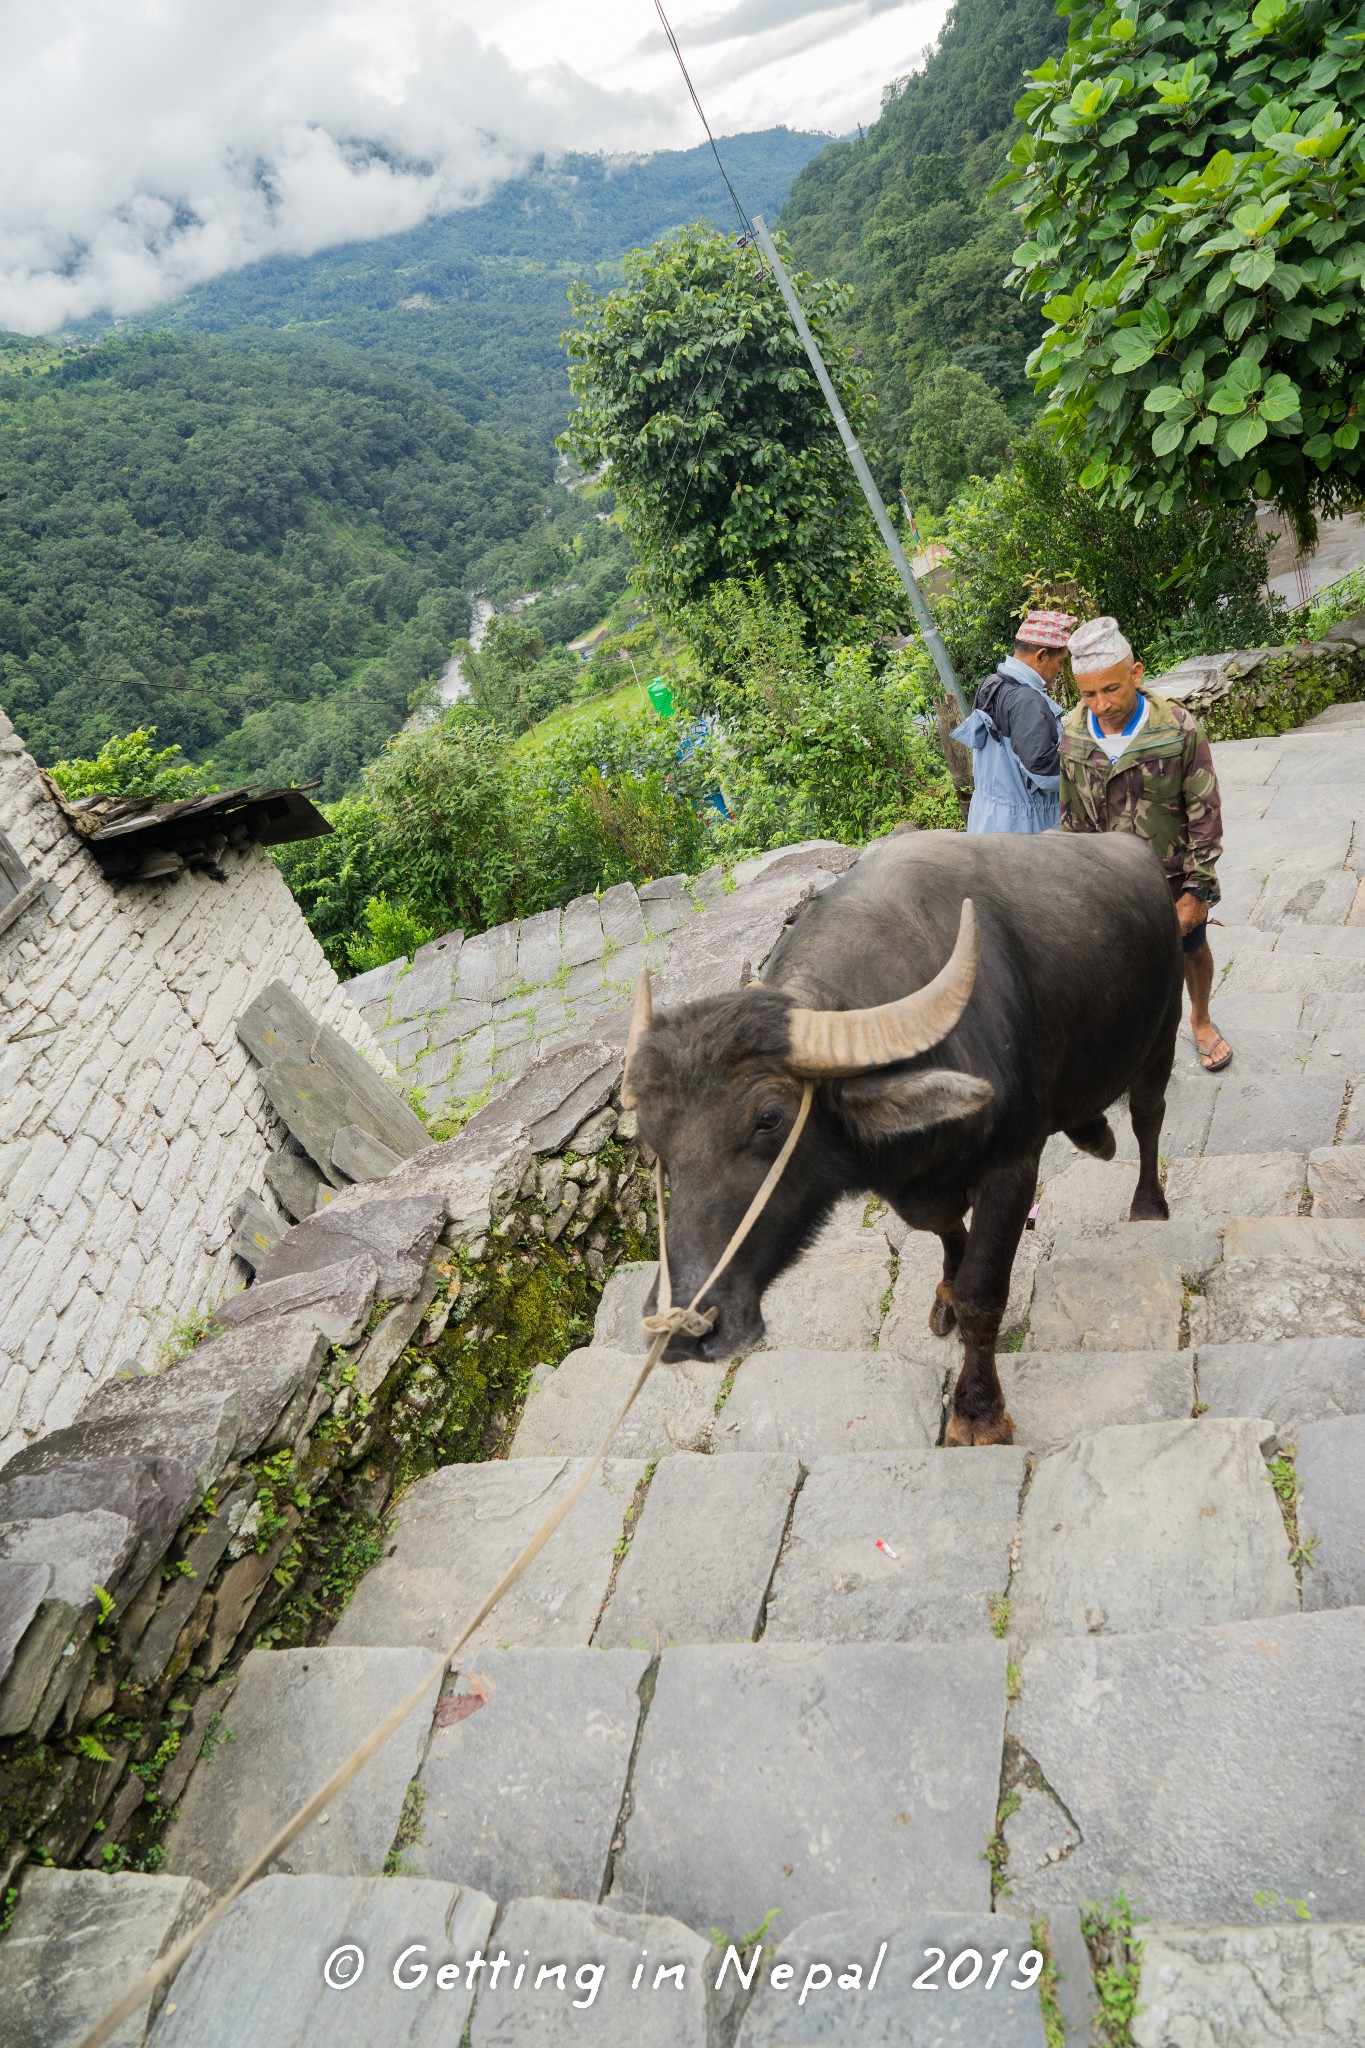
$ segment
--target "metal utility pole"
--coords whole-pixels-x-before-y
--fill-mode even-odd
[[[827,402],[847,454],[889,554],[907,594],[921,634],[943,684],[965,719],[968,709],[957,674],[875,484],[862,451],[846,417],[819,350],[762,216],[753,216],[755,235],[775,276],[785,302]]]

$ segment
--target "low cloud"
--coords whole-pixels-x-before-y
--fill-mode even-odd
[[[49,0],[45,7],[10,15],[0,108],[0,326],[36,334],[95,313],[129,314],[269,253],[308,254],[330,244],[400,231],[435,213],[477,203],[536,154],[574,147],[627,147],[645,130],[673,130],[673,110],[651,93],[620,86],[605,92],[554,58],[526,72],[428,0],[392,0],[382,9],[327,0],[235,0],[231,7],[172,0]]]

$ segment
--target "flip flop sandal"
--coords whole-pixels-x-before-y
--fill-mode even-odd
[[[1196,1040],[1196,1051],[1201,1065],[1207,1073],[1221,1073],[1231,1062],[1234,1053],[1221,1034],[1208,1050],[1199,1047]],[[1222,1057],[1216,1057],[1219,1047],[1224,1048]]]

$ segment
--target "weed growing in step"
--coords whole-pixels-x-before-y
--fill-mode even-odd
[[[1256,1892],[1251,1903],[1259,1910],[1276,1911],[1286,1906],[1292,1908],[1299,1920],[1310,1921],[1313,1917],[1311,1908],[1305,1900],[1287,1897],[1271,1890],[1264,1890]]]
[[[1010,1705],[1017,1703],[1022,1694],[1022,1676],[1020,1666],[1012,1660],[1008,1660],[1006,1668],[1006,1693],[1007,1701]]]
[[[1289,1545],[1289,1558],[1302,1596],[1302,1572],[1304,1567],[1312,1568],[1315,1563],[1318,1538],[1314,1536],[1301,1537],[1298,1524],[1298,1502],[1300,1497],[1295,1464],[1296,1447],[1292,1442],[1275,1458],[1267,1462],[1267,1475],[1278,1501]]]
[[[222,1334],[222,1327],[216,1320],[213,1311],[205,1309],[191,1312],[181,1319],[171,1322],[167,1333],[158,1345],[155,1356],[155,1369],[160,1372],[168,1368],[201,1343]]]
[[[426,1791],[417,1779],[412,1779],[406,1791],[395,1837],[384,1863],[383,1874],[387,1876],[415,1876],[421,1873],[404,1861],[404,1852],[421,1840],[424,1828],[423,1814]]]
[[[223,1724],[223,1716],[221,1712],[214,1712],[209,1721],[199,1755],[199,1763],[211,1763],[218,1749],[225,1743],[235,1740],[235,1732]]]
[[[993,1634],[998,1639],[1003,1639],[1007,1633],[1011,1616],[1011,1602],[1008,1594],[1002,1593],[988,1597],[987,1606]]]
[[[1142,1920],[1129,1903],[1124,1892],[1120,1889],[1107,1904],[1092,1901],[1080,1907],[1081,1925],[1093,1962],[1096,1992],[1100,2002],[1099,2034],[1106,2048],[1133,2048],[1132,2023],[1140,2009],[1137,2002],[1142,1943],[1134,1938],[1133,1928]]]
[[[1011,1786],[1001,1797],[997,1812],[995,1830],[982,1853],[991,1870],[992,1894],[996,1896],[1009,1894],[1012,1889],[1005,1876],[1008,1854],[1008,1848],[1004,1833],[1005,1823],[1021,1806],[1022,1796],[1018,1786]]]
[[[1050,1933],[1047,1920],[1035,1919],[1031,1922],[1031,1941],[1043,1958],[1043,1966],[1038,1982],[1045,2048],[1066,2048],[1065,2027],[1058,1997],[1059,1980],[1057,1966],[1050,1947]]]

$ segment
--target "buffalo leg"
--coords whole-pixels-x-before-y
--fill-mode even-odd
[[[1129,1221],[1168,1220],[1169,1211],[1160,1180],[1159,1142],[1165,1110],[1166,1074],[1158,1077],[1147,1075],[1137,1077],[1130,1088],[1130,1119],[1139,1150],[1139,1175],[1129,1214]]]
[[[943,1250],[943,1278],[936,1288],[934,1302],[930,1312],[929,1325],[931,1332],[941,1338],[946,1338],[955,1326],[954,1284],[967,1244],[967,1233],[964,1225],[961,1220],[939,1234]]]
[[[975,1192],[971,1227],[953,1290],[957,1320],[964,1342],[964,1359],[956,1385],[945,1440],[948,1446],[1007,1444],[1013,1441],[1014,1426],[1005,1408],[996,1366],[995,1346],[1007,1302],[1012,1265],[1037,1185],[1038,1159],[1036,1155],[997,1167]]]

